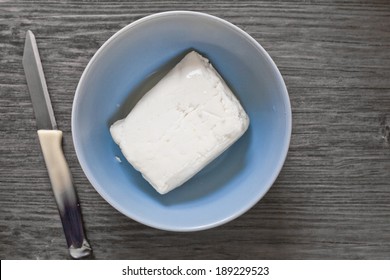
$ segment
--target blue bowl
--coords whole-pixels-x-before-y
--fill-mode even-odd
[[[230,221],[247,211],[263,197],[278,176],[287,155],[291,133],[291,109],[287,90],[281,75],[267,52],[249,35],[229,22],[207,14],[185,11],[171,11],[147,16],[125,27],[112,36],[97,52],[87,66],[80,80],[75,95],[72,114],[72,127],[74,144],[79,161],[90,182],[104,199],[123,214],[143,224],[160,229],[174,231],[192,231],[208,229]],[[112,139],[109,130],[110,124],[126,115],[147,90],[151,87],[192,48],[209,59],[231,88],[241,102],[251,121],[248,131],[231,147],[194,177],[182,186],[165,195],[158,194],[124,158],[119,148]]]

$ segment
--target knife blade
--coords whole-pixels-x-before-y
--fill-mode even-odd
[[[85,258],[91,255],[92,251],[91,247],[86,238],[83,226],[79,202],[73,184],[71,174],[62,149],[62,131],[58,130],[47,87],[35,37],[32,31],[27,30],[23,58],[23,65],[38,129],[38,136],[46,166],[61,219],[67,243],[71,257],[75,259]]]

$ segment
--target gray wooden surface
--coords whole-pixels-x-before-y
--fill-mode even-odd
[[[0,1],[0,259],[59,259],[68,258],[64,237],[37,139],[35,121],[21,62],[24,42],[25,30],[30,29],[35,32],[58,125],[64,132],[64,148],[81,202],[87,233],[97,259],[297,259],[390,259],[390,1],[209,1],[203,2],[155,1],[123,2],[90,1],[82,2]],[[76,157],[71,136],[71,110],[75,89],[82,72],[90,59],[103,42],[125,25],[149,14],[168,10],[196,10],[219,16],[241,27],[265,47],[281,70],[289,91],[293,112],[293,131],[288,158],[278,179],[264,199],[243,216],[221,227],[197,233],[172,233],[149,228],[127,218],[115,210],[99,196],[84,176]]]

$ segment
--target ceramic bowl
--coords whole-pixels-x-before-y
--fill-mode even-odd
[[[263,197],[275,181],[284,163],[288,150],[291,133],[291,109],[287,90],[281,75],[271,58],[259,43],[242,30],[225,20],[203,13],[184,11],[173,11],[151,15],[136,21],[123,28],[106,41],[89,62],[79,82],[75,95],[72,113],[72,133],[77,156],[84,172],[95,189],[105,200],[123,214],[143,224],[160,229],[174,231],[192,231],[208,229],[225,223],[243,214]],[[150,88],[189,51],[194,49],[208,58],[239,99],[250,118],[250,126],[245,134],[225,152],[182,186],[164,195],[158,194],[126,160],[110,136],[109,127],[113,122],[127,115],[144,93]]]

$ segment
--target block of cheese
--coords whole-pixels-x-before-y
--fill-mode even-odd
[[[124,156],[136,170],[140,171],[142,175],[160,194],[164,194],[183,184],[240,138],[247,129],[249,124],[249,119],[241,105],[224,81],[207,59],[193,50],[185,56],[176,66],[149,91],[142,98],[131,111],[126,118],[117,121],[109,128],[114,141],[118,144]]]

